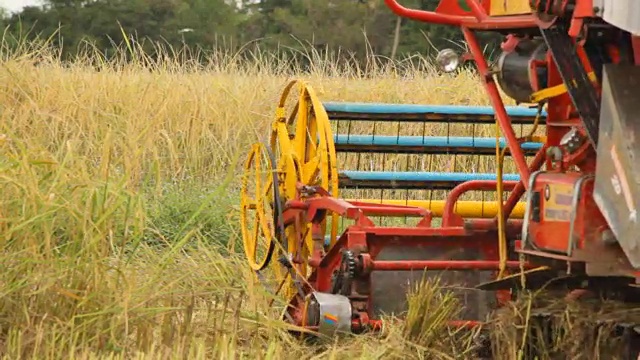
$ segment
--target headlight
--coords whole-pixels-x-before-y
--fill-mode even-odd
[[[439,51],[436,57],[436,61],[438,66],[442,71],[446,72],[450,72],[454,71],[459,67],[460,63],[460,58],[458,54],[454,50],[450,49],[444,49]]]

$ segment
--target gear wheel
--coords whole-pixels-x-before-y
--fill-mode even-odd
[[[352,282],[356,275],[357,266],[355,256],[353,252],[349,250],[343,250],[340,266],[336,272],[334,272],[332,279],[332,293],[346,296],[350,295]]]

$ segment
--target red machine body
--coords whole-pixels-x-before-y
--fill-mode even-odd
[[[596,47],[609,59],[603,63],[640,65],[640,36],[602,21],[602,10],[594,0],[531,0],[531,14],[504,16],[489,16],[492,1],[441,1],[435,12],[407,9],[394,0],[386,0],[386,4],[398,15],[420,21],[461,27],[496,113],[502,131],[507,139],[522,180],[512,192],[506,205],[507,212],[511,203],[522,196],[525,190],[529,193],[528,214],[524,224],[522,247],[519,252],[541,258],[587,263],[593,262],[600,263],[603,257],[617,264],[609,269],[611,275],[623,274],[637,280],[640,274],[621,253],[619,247],[612,245],[612,232],[595,201],[593,194],[598,132],[597,122],[599,113],[588,113],[590,107],[579,108],[590,95],[593,105],[599,105],[602,95],[602,62],[595,71],[593,64],[594,57],[589,54]],[[520,150],[513,146],[519,142],[506,114],[493,74],[497,74],[498,80],[504,91],[520,102],[527,96],[532,102],[545,101],[547,105],[547,148],[551,150],[546,158],[547,172],[538,173],[539,168],[529,169]],[[580,89],[573,94],[566,90],[565,80],[569,75],[558,64],[560,54],[549,46],[551,34],[536,38],[531,34],[555,27],[564,32],[566,49],[573,52],[567,56],[577,60],[573,64],[590,77],[592,89],[579,94]],[[518,64],[506,69],[490,69],[474,34],[474,30],[496,30],[507,34],[499,66],[506,64],[510,56],[521,57]],[[585,249],[598,249],[598,253],[586,256]],[[605,275],[601,266],[598,275]],[[543,92],[556,87],[557,91]],[[631,24],[636,27],[640,19]],[[511,78],[500,78],[509,74]]]
[[[611,191],[611,177],[630,184],[632,197],[639,178],[632,165],[636,149],[626,145],[631,154],[622,174],[608,168],[611,156],[601,150],[629,131],[629,137],[640,135],[640,126],[632,129],[633,117],[640,123],[633,100],[628,99],[624,106],[616,99],[626,89],[620,89],[616,82],[625,77],[639,81],[625,83],[635,100],[640,105],[640,34],[608,23],[594,4],[605,0],[531,0],[532,12],[523,14],[491,16],[492,1],[467,0],[442,0],[435,12],[405,8],[395,0],[385,0],[386,5],[397,15],[422,22],[460,27],[494,110],[496,119],[520,176],[520,182],[502,182],[500,186],[510,193],[502,207],[504,219],[464,219],[453,212],[459,197],[468,191],[496,190],[498,181],[469,181],[458,185],[448,195],[441,225],[433,227],[429,211],[408,207],[349,202],[332,197],[320,187],[299,186],[299,198],[286,203],[282,214],[284,224],[311,223],[315,241],[318,240],[308,263],[314,269],[307,280],[302,282],[287,311],[288,319],[296,324],[324,332],[322,329],[359,331],[379,326],[379,315],[405,302],[406,284],[399,283],[398,272],[416,271],[416,276],[422,276],[422,270],[441,271],[452,280],[481,290],[464,290],[466,311],[463,320],[472,325],[482,320],[488,309],[509,301],[518,285],[513,281],[524,273],[532,287],[553,277],[600,279],[595,283],[635,292],[640,284],[640,240],[632,236],[637,229],[621,216],[623,209],[615,213],[606,208],[626,202]],[[519,101],[546,104],[546,143],[531,162],[527,162],[520,144],[530,139],[517,136],[497,86]],[[507,36],[497,65],[489,66],[474,31],[498,31]],[[327,251],[320,239],[324,239],[323,221],[330,212],[355,221]],[[416,227],[377,227],[369,216],[416,216],[422,218]],[[527,212],[523,221],[507,219],[522,196],[526,196]],[[500,232],[504,232],[508,246],[508,260],[501,262]],[[512,275],[495,280],[501,265]],[[323,317],[341,312],[328,326]],[[631,28],[640,24],[640,16],[631,22]],[[404,248],[402,257],[393,252]]]
[[[539,264],[553,264],[559,261],[567,264],[568,269],[577,267],[577,271],[582,271],[591,276],[620,276],[635,277],[637,274],[620,248],[615,246],[615,238],[602,214],[593,199],[594,183],[594,175],[575,172],[564,173],[554,172],[537,172],[532,174],[532,182],[529,192],[528,207],[525,222],[523,226],[521,246],[518,251],[533,257],[532,262]]]

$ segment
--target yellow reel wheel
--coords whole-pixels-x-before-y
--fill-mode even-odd
[[[310,273],[308,262],[314,246],[310,224],[301,216],[285,227],[277,222],[282,215],[282,207],[288,201],[298,198],[297,185],[321,186],[334,196],[338,196],[338,178],[334,140],[327,113],[312,88],[302,81],[292,81],[285,88],[280,98],[269,144],[269,149],[265,149],[259,144],[255,145],[246,163],[247,173],[254,174],[255,162],[258,153],[263,153],[270,157],[275,165],[268,168],[277,169],[277,177],[269,180],[252,175],[256,184],[263,189],[262,194],[271,201],[269,209],[275,212],[275,216],[268,217],[264,204],[268,201],[258,202],[251,194],[244,195],[247,181],[243,182],[243,212],[255,205],[257,209],[258,219],[254,221],[258,230],[243,226],[243,239],[247,239],[245,243],[245,252],[253,270],[265,270],[266,275],[260,274],[264,282],[269,283],[268,288],[274,288],[276,296],[288,300],[297,295],[302,296],[299,288],[300,282],[305,282]],[[277,261],[261,261],[255,260],[256,237],[251,234],[260,234],[265,241],[262,247],[276,253]],[[335,243],[337,236],[337,216],[332,220],[331,244]],[[295,101],[292,110],[287,114],[285,107],[291,98]],[[242,213],[243,224],[249,220],[247,215]],[[297,86],[298,91],[297,96],[291,91]],[[280,207],[273,206],[279,201]]]
[[[281,95],[277,111],[277,119],[273,125],[271,139],[271,148],[274,154],[279,154],[279,170],[281,161],[293,164],[297,167],[294,175],[292,167],[286,171],[282,183],[283,198],[293,199],[296,195],[294,176],[301,176],[300,182],[305,185],[320,186],[331,193],[335,197],[339,197],[337,162],[334,140],[328,116],[321,102],[313,89],[303,81],[297,80],[289,83]],[[285,107],[293,89],[297,84],[298,91],[292,111],[287,116]],[[333,215],[331,223],[330,245],[334,244],[337,238],[338,217]],[[309,231],[306,242],[308,247],[312,249],[311,235]]]
[[[277,298],[289,299],[299,292],[291,279],[300,277],[300,269],[306,274],[306,266],[294,266],[292,274],[290,269],[285,265],[293,252],[287,250],[294,248],[278,240],[287,238],[281,234],[293,231],[285,229],[281,223],[283,202],[280,195],[279,174],[287,169],[291,169],[293,164],[285,158],[280,164],[280,169],[276,168],[276,159],[269,147],[261,143],[256,143],[252,147],[245,163],[245,169],[242,180],[241,195],[241,209],[240,218],[244,252],[249,264],[265,287]],[[299,174],[293,178],[301,179]],[[272,261],[274,255],[278,261]]]
[[[261,142],[253,145],[245,163],[245,169],[242,180],[240,218],[244,252],[251,268],[256,271],[263,270],[270,262],[275,246],[274,239],[273,192],[273,183],[274,167],[266,151],[266,147]]]

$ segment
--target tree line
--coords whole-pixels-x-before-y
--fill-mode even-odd
[[[338,52],[351,58],[362,59],[369,53],[396,59],[417,54],[429,55],[444,47],[460,47],[462,36],[458,28],[425,24],[397,17],[385,5],[383,0],[127,0],[45,0],[43,5],[26,7],[21,12],[2,16],[6,39],[46,39],[61,50],[62,56],[74,56],[82,44],[89,44],[107,56],[123,44],[125,35],[135,38],[146,53],[153,54],[159,43],[175,49],[186,47],[207,51],[239,49],[248,45],[274,52],[291,51],[313,48],[318,51]],[[434,9],[440,0],[405,0],[402,5],[424,9]],[[483,37],[489,46],[495,47],[499,37],[491,35]]]

